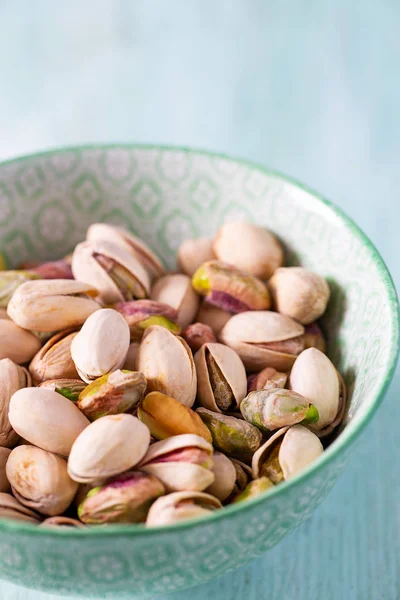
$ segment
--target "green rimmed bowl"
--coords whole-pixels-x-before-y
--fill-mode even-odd
[[[173,266],[176,250],[182,239],[202,235],[212,235],[223,222],[243,218],[267,226],[277,233],[286,245],[289,264],[303,264],[329,278],[332,294],[324,324],[329,333],[329,354],[344,375],[350,391],[350,400],[343,430],[320,459],[293,480],[281,484],[265,496],[218,511],[210,517],[165,528],[153,528],[112,526],[89,531],[40,528],[17,522],[0,521],[0,577],[23,585],[66,594],[99,595],[113,598],[120,594],[142,597],[181,589],[205,582],[229,569],[239,567],[272,547],[309,516],[330,491],[349,458],[354,442],[373,416],[391,379],[397,361],[399,329],[397,295],[391,278],[377,251],[355,224],[333,205],[291,180],[253,164],[210,153],[154,146],[115,145],[65,149],[38,154],[0,164],[0,248],[9,266],[37,258],[43,259],[62,256],[84,237],[88,225],[97,220],[127,226],[148,241],[169,266]]]

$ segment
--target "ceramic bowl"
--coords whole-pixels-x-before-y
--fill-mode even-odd
[[[330,491],[345,466],[355,442],[373,416],[392,377],[398,354],[398,301],[391,277],[376,249],[355,224],[334,205],[290,179],[250,163],[210,153],[167,147],[114,145],[64,149],[20,158],[0,165],[0,249],[10,267],[29,260],[61,257],[83,238],[90,222],[104,221],[129,227],[152,246],[170,268],[174,266],[175,254],[181,239],[214,234],[221,223],[244,218],[272,229],[286,245],[289,264],[301,264],[326,276],[333,291],[324,325],[329,334],[329,354],[344,375],[351,394],[344,429],[319,460],[289,482],[282,483],[267,495],[216,512],[210,517],[163,528],[146,529],[142,526],[113,526],[90,530],[46,529],[12,521],[0,523],[0,577],[27,586],[50,591],[115,598],[119,594],[142,596],[170,592],[205,582],[269,550],[310,515]]]

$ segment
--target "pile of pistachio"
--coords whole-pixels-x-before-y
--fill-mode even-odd
[[[241,502],[269,490],[297,474],[324,452],[321,439],[332,433],[343,417],[346,393],[343,380],[325,353],[325,340],[316,321],[324,314],[329,298],[329,288],[324,278],[302,267],[284,267],[284,249],[271,232],[243,221],[222,226],[214,240],[203,238],[183,241],[178,252],[179,272],[167,272],[147,245],[125,229],[106,224],[93,224],[71,255],[57,261],[21,265],[21,270],[0,271],[0,516],[50,526],[86,527],[98,524],[135,523],[157,526],[206,515],[227,504]]]

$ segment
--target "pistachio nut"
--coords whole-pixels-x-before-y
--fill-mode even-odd
[[[59,260],[45,262],[31,268],[30,272],[37,275],[42,279],[74,279],[70,263],[62,259]]]
[[[291,389],[305,397],[314,404],[318,411],[319,415],[319,420],[308,427],[318,434],[319,431],[323,430],[335,420],[339,410],[339,381],[336,369],[328,357],[324,354],[315,348],[309,348],[301,353],[296,360],[292,369],[289,380],[289,384]]]
[[[54,527],[75,528],[85,528],[84,524],[76,519],[64,516],[54,516],[46,518],[41,524],[40,527]]]
[[[313,423],[318,420],[318,412],[308,399],[293,391],[272,386],[256,391],[250,392],[242,402],[240,408],[242,414],[245,420],[256,426],[263,431],[268,432],[287,426],[293,425],[300,422]]]
[[[316,322],[310,324],[305,327],[304,339],[305,349],[309,348],[314,347],[324,353],[326,352],[326,342],[320,327]]]
[[[71,346],[71,355],[80,378],[88,383],[97,378],[121,368],[125,361],[130,342],[130,336],[129,327],[124,318],[117,311],[110,309],[100,309],[86,320],[82,328],[73,340]]]
[[[0,493],[7,492],[10,490],[10,484],[7,478],[6,471],[6,464],[11,451],[9,448],[0,447]]]
[[[269,279],[278,267],[282,266],[284,259],[283,248],[275,236],[267,230],[253,224],[241,221],[223,224],[216,236],[213,247],[216,255],[222,261],[233,264],[242,269],[264,280]]]
[[[33,524],[39,524],[41,520],[40,514],[39,515],[22,504],[13,496],[9,493],[4,493],[0,492],[0,519],[6,518],[7,519],[23,521]]]
[[[269,387],[273,385],[278,388],[284,388],[286,384],[288,377],[286,373],[279,372],[275,369],[271,367],[266,367],[259,372],[249,375],[247,379],[247,389],[248,393],[253,391],[260,390],[267,386]]]
[[[213,243],[211,239],[204,237],[193,239],[187,239],[183,241],[179,247],[177,259],[180,270],[191,278],[198,268],[205,262],[214,259],[215,255],[213,249]]]
[[[78,488],[77,483],[70,478],[67,472],[67,464],[66,460],[52,453],[36,447],[23,445],[14,449],[11,453],[6,466],[6,471],[14,496],[24,505],[46,515],[53,516],[62,514],[71,504]]]
[[[27,441],[43,449],[65,457],[69,454],[72,444],[81,432],[90,423],[73,403],[60,394],[49,389],[32,387],[18,390],[11,397],[9,409],[9,420],[14,430]]]
[[[98,240],[106,240],[115,244],[123,248],[133,255],[142,265],[147,272],[151,280],[164,275],[164,269],[162,264],[154,252],[140,239],[131,232],[124,228],[104,223],[95,223],[90,226],[87,232],[87,240],[93,241]]]
[[[41,346],[40,340],[32,333],[20,327],[11,320],[4,319],[0,319],[0,360],[7,358],[18,364],[24,364],[30,361],[35,354],[37,353]]]
[[[98,481],[87,483],[82,483],[78,484],[78,490],[74,498],[73,504],[76,510],[86,497],[89,491],[95,487],[102,486],[105,482],[105,480],[96,480]]]
[[[199,350],[203,344],[210,342],[218,342],[211,327],[202,323],[197,322],[188,326],[185,330],[182,335],[183,339],[187,342],[193,353]]]
[[[274,485],[268,477],[263,476],[248,483],[247,487],[233,499],[233,503],[245,501],[258,496],[274,487]]]
[[[329,286],[323,277],[302,267],[283,267],[276,270],[268,283],[275,307],[278,312],[286,315],[298,321],[304,325],[310,324],[317,319],[325,312],[330,294]]]
[[[221,342],[233,348],[239,355],[248,371],[258,371],[266,367],[272,367],[280,371],[288,371],[293,366],[297,355],[304,349],[304,327],[289,317],[270,311],[250,311],[235,315],[226,323],[219,336]]]
[[[162,483],[153,475],[136,471],[128,471],[109,480],[105,483],[90,490],[78,508],[78,516],[84,523],[91,524],[122,523],[137,523],[145,521],[151,504],[159,497],[165,493],[165,489]]]
[[[236,457],[246,462],[248,461],[261,444],[262,439],[262,435],[258,428],[252,425],[244,420],[214,412],[204,408],[197,408],[197,412],[211,432],[214,447],[218,450],[230,456]]]
[[[9,419],[9,414],[10,400],[14,393],[18,390],[32,386],[32,381],[28,371],[24,368],[14,363],[8,358],[0,360],[0,380],[1,384],[0,389],[0,447],[6,447],[11,448],[16,445],[19,439],[19,435],[14,430]]]
[[[155,282],[151,291],[151,299],[158,302],[164,303],[171,306],[177,311],[178,315],[177,322],[183,331],[193,320],[199,308],[199,298],[192,287],[191,280],[187,275],[181,274],[166,274]]]
[[[214,481],[214,475],[211,469],[213,449],[211,444],[202,437],[192,434],[185,434],[175,436],[153,443],[149,448],[145,456],[137,468],[153,475],[161,481],[169,492],[189,490],[202,491]]]
[[[146,424],[153,436],[158,439],[163,439],[182,434],[194,434],[202,437],[206,440],[211,443],[212,439],[209,431],[198,414],[194,411],[173,398],[158,392],[150,392],[141,403],[138,410],[138,417],[142,422]]]
[[[38,352],[34,356],[29,366],[29,370],[36,385],[47,380],[56,379],[78,379],[78,374],[71,355],[71,344],[78,332],[71,329],[67,329],[52,336]]]
[[[211,485],[207,487],[206,492],[214,496],[223,502],[229,498],[234,490],[236,482],[236,469],[232,461],[225,455],[219,452],[214,452],[212,459],[213,463],[212,467],[212,471],[214,475],[214,481]]]
[[[241,360],[234,350],[222,344],[216,343],[207,343],[202,346],[194,356],[197,374],[197,396],[199,404],[204,407],[216,412],[220,412],[232,410],[239,407],[240,403],[246,395],[247,387],[246,371]]]
[[[217,260],[213,260],[205,263],[196,271],[192,278],[192,283],[193,287],[197,293],[205,297],[207,302],[220,308],[233,313],[239,313],[252,310],[265,310],[269,309],[271,304],[268,289],[262,281],[247,272],[239,270],[237,267]]]
[[[32,272],[21,270],[0,271],[0,308],[7,308],[9,302],[16,289],[23,283],[35,279],[39,279],[40,277]]]
[[[145,393],[147,385],[146,380],[143,374],[135,371],[118,370],[103,376],[93,381],[86,387],[81,392],[79,396],[78,407],[89,420],[92,421],[106,415],[116,414],[128,412],[137,404],[141,401]]]
[[[218,499],[211,495],[203,492],[189,491],[181,491],[168,494],[159,498],[154,502],[149,511],[146,522],[147,527],[171,525],[178,522],[210,515],[216,509],[222,508],[222,504]]]
[[[104,416],[91,423],[76,439],[72,447],[68,461],[68,472],[73,480],[82,483],[94,482],[120,474],[137,465],[146,453],[150,442],[150,433],[147,427],[134,416],[126,414]]]
[[[76,379],[55,379],[42,382],[38,387],[52,390],[60,394],[72,402],[77,403],[79,398],[79,394],[86,388],[86,384],[80,380]]]
[[[113,308],[123,316],[129,325],[131,337],[131,341],[140,341],[145,330],[152,325],[158,325],[166,328],[173,333],[180,334],[180,328],[177,323],[178,317],[177,311],[169,305],[163,303],[147,299],[127,302],[123,302],[116,304]]]
[[[124,248],[104,240],[96,240],[82,242],[76,246],[73,256],[72,265],[72,270],[75,278],[79,280],[84,281],[99,290],[101,302],[110,304],[122,301],[128,301],[147,297],[150,286],[149,276],[144,268],[134,255]]]
[[[137,365],[138,370],[142,372],[146,378],[149,391],[158,391],[174,398],[183,404],[189,407],[193,405],[196,395],[197,382],[196,371],[191,350],[183,339],[174,335],[164,327],[152,326],[145,331],[139,350]]]
[[[294,476],[319,457],[323,452],[323,447],[318,437],[307,428],[298,424],[291,427],[285,427],[279,430],[262,445],[253,456],[252,461],[252,467],[253,475],[254,479],[264,476],[268,477],[275,484]]]
[[[205,301],[203,301],[200,306],[199,310],[195,318],[197,322],[202,323],[209,326],[213,330],[214,334],[218,337],[225,324],[227,323],[232,316],[232,313],[212,305]]]
[[[15,323],[21,327],[39,332],[52,332],[79,326],[93,313],[101,307],[92,297],[97,295],[97,291],[91,286],[77,280],[49,280],[29,281],[20,285],[14,293],[8,305],[8,313]]]
[[[248,484],[252,479],[252,470],[250,466],[234,458],[231,458],[231,462],[233,463],[236,473],[235,484],[232,493],[231,498],[235,497],[246,488]]]

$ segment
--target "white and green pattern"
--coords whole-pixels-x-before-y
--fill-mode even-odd
[[[110,527],[92,531],[70,530],[52,531],[7,521],[0,524],[0,576],[28,586],[72,594],[97,595],[113,598],[118,594],[142,596],[176,590],[203,582],[230,569],[241,565],[270,548],[301,522],[306,519],[329,492],[346,463],[354,441],[374,412],[393,373],[398,351],[398,305],[393,284],[377,252],[356,226],[335,208],[312,193],[282,177],[246,163],[206,153],[159,147],[114,146],[70,149],[23,158],[0,165],[0,249],[11,266],[36,257],[43,259],[64,255],[84,236],[88,225],[94,221],[104,221],[127,226],[147,241],[171,268],[176,250],[182,238],[213,234],[222,222],[242,218],[270,227],[286,243],[289,262],[312,268],[328,278],[333,291],[325,324],[331,333],[330,353],[343,372],[352,393],[344,431],[319,461],[294,480],[280,485],[265,497],[219,511],[207,520],[161,529],[147,530],[143,527]]]

